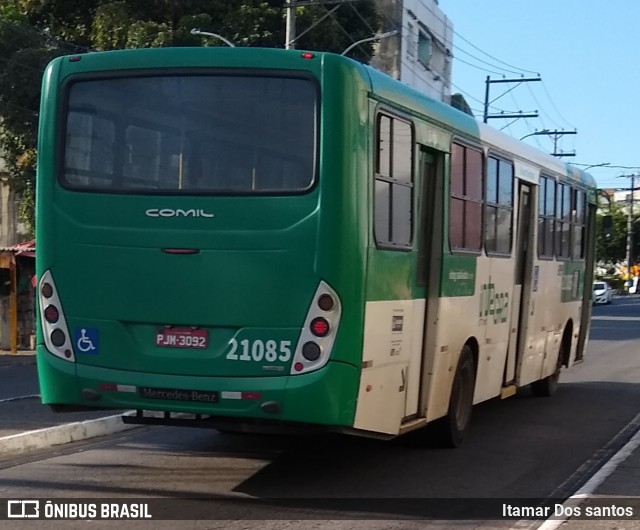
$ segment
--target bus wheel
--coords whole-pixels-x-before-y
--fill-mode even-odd
[[[559,349],[557,365],[555,372],[543,379],[533,382],[530,386],[532,395],[535,397],[550,397],[555,393],[557,389],[565,351],[565,341],[563,340]]]
[[[465,439],[469,427],[473,405],[473,397],[475,385],[475,363],[470,345],[465,345],[462,349],[455,374],[447,416],[440,420],[439,431],[439,440],[443,446],[452,448],[459,447]]]

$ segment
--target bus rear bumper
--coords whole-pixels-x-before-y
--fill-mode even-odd
[[[76,410],[80,408],[160,411],[197,414],[250,420],[270,420],[278,422],[298,422],[340,427],[351,427],[354,419],[359,375],[355,366],[338,362],[330,362],[320,370],[296,376],[244,377],[211,377],[145,373],[99,367],[68,362],[51,355],[43,346],[38,347],[38,369],[43,403],[51,405],[54,410]],[[48,383],[55,380],[55,385]]]

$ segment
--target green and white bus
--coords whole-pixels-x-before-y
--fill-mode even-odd
[[[426,96],[365,65],[335,54],[254,48],[164,48],[91,53],[54,59],[44,74],[40,120],[37,188],[38,364],[42,401],[58,411],[101,408],[139,411],[125,421],[212,426],[223,429],[319,429],[382,437],[396,436],[438,420],[446,444],[459,445],[467,432],[473,404],[513,394],[527,384],[537,396],[554,393],[560,370],[583,358],[589,325],[594,243],[595,182],[589,175],[477,122],[473,117]]]

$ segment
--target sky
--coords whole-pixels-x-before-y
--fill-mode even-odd
[[[439,7],[454,25],[453,46],[452,93],[462,92],[477,117],[482,120],[487,75],[492,79],[508,79],[541,77],[542,81],[523,83],[490,83],[490,113],[538,111],[540,117],[525,119],[490,119],[488,124],[518,138],[537,131],[578,131],[558,138],[556,151],[576,154],[562,159],[583,169],[590,165],[609,164],[587,169],[601,188],[626,188],[631,180],[620,176],[640,173],[640,0],[439,0]],[[524,141],[551,153],[554,148],[553,139],[545,134],[528,136]]]

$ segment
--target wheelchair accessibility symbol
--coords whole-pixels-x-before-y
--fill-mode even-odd
[[[75,328],[74,333],[74,342],[77,353],[88,354],[99,354],[99,333],[97,328],[83,328]]]

